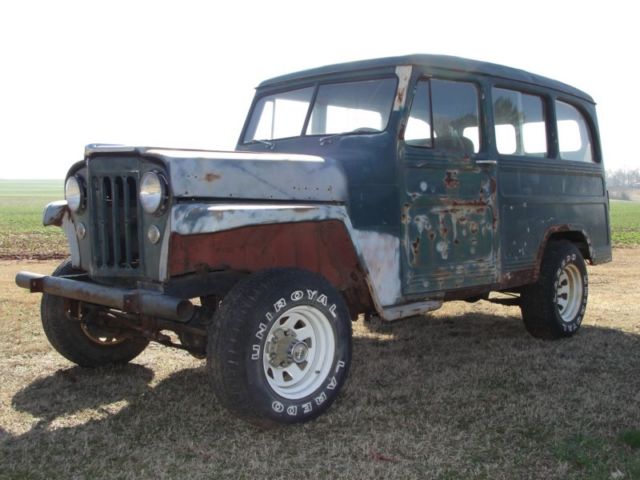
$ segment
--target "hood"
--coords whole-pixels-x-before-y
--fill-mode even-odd
[[[250,199],[255,200],[292,200],[338,202],[345,202],[347,198],[347,186],[346,177],[341,166],[334,159],[308,155],[213,151],[119,146],[91,145],[85,148],[85,157],[108,153],[136,154],[140,156],[160,160],[166,165],[173,197]]]

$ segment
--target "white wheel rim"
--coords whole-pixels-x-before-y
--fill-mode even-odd
[[[334,358],[336,343],[335,334],[330,321],[320,310],[312,306],[300,305],[286,311],[276,319],[268,332],[262,354],[264,373],[270,387],[277,394],[288,399],[300,399],[314,393],[327,378]]]
[[[556,289],[556,302],[559,313],[563,321],[568,323],[574,320],[580,310],[582,305],[583,289],[582,276],[580,271],[576,265],[572,264],[568,264],[562,270],[558,278],[558,283]]]

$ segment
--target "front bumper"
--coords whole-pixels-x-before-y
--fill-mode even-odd
[[[15,281],[18,286],[28,289],[32,292],[42,292],[57,296],[113,308],[129,313],[141,314],[181,322],[187,322],[193,317],[195,306],[188,300],[171,296],[158,292],[142,289],[126,289],[95,284],[67,277],[53,277],[25,271],[17,273]]]

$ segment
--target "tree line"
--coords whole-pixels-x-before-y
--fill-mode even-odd
[[[608,188],[640,189],[640,169],[636,169],[634,170],[611,170],[606,172],[607,184]]]

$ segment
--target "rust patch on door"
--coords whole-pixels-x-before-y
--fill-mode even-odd
[[[443,181],[445,188],[450,189],[454,189],[460,187],[460,182],[458,178],[458,171],[454,170],[447,170],[444,177]]]

